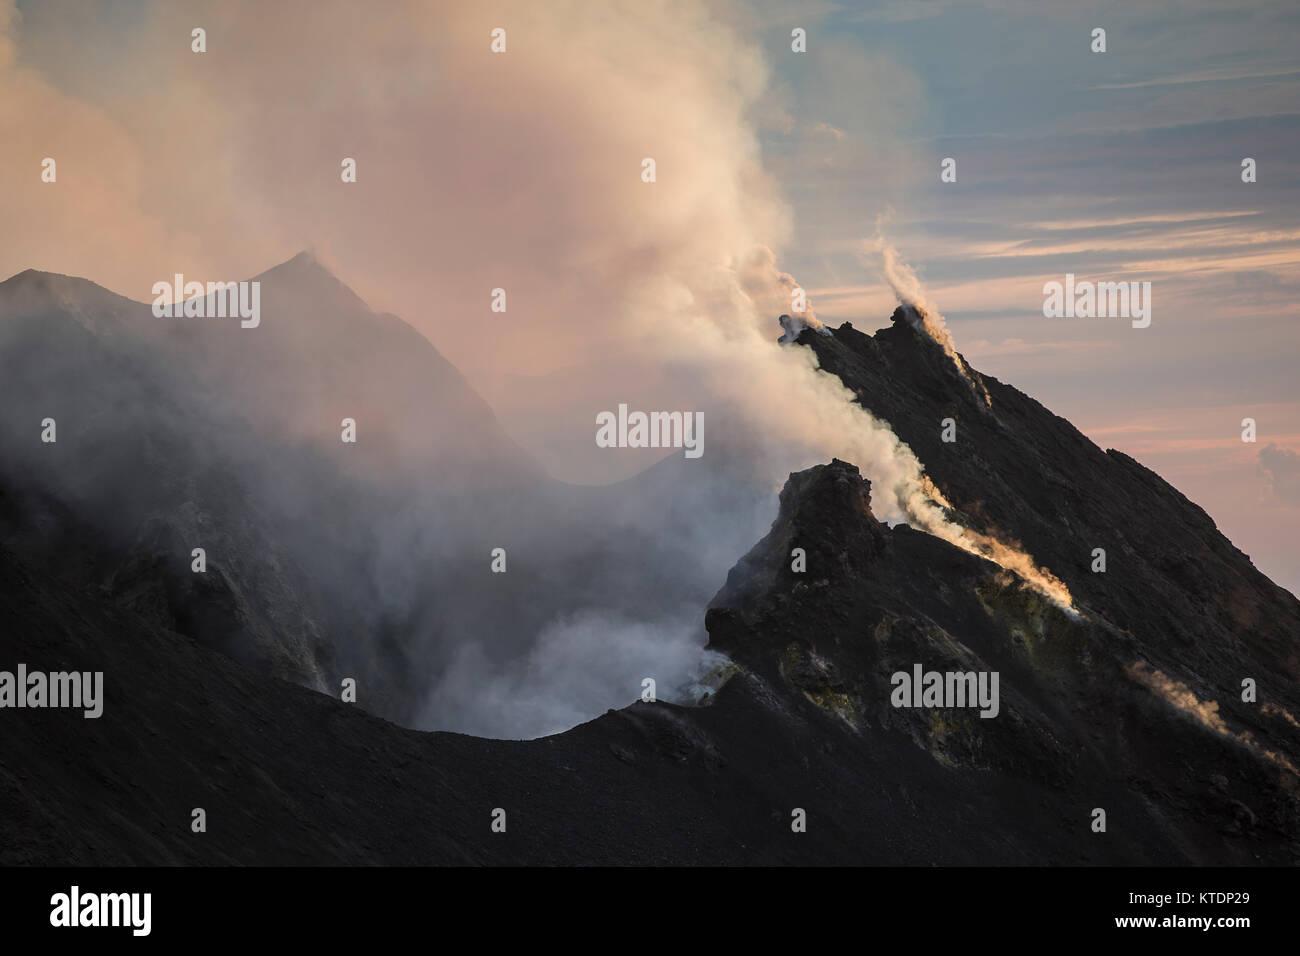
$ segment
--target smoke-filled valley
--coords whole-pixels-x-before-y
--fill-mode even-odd
[[[501,431],[490,409],[434,348],[397,317],[373,313],[306,253],[260,276],[263,320],[255,330],[228,319],[164,319],[85,280],[28,272],[0,285],[0,353],[10,399],[4,412],[4,541],[79,585],[103,588],[126,606],[270,673],[330,693],[348,676],[359,681],[362,706],[407,725],[502,736],[535,736],[555,732],[640,696],[642,677],[654,677],[669,700],[701,676],[702,610],[733,560],[771,522],[772,490],[718,431],[703,461],[670,457],[638,477],[605,487],[568,486],[551,478]],[[194,548],[205,551],[206,574],[191,571]],[[345,418],[356,421],[356,443],[341,441]],[[42,442],[39,425],[54,420],[57,441]]]

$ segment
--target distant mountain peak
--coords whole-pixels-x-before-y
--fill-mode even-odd
[[[314,252],[309,249],[304,249],[288,260],[282,265],[293,266],[299,268],[313,268],[328,272],[329,271],[317,257]]]
[[[50,272],[32,268],[28,268],[0,282],[0,288],[7,289],[30,288],[50,288],[79,283],[93,284],[88,280],[66,274]]]
[[[40,271],[33,268],[32,267],[15,274],[4,280],[0,281],[0,285],[6,285],[10,283],[18,284],[23,282],[30,281],[35,277],[45,274]]]
[[[83,327],[103,332],[119,329],[122,318],[138,308],[140,304],[82,277],[34,269],[27,269],[0,282],[0,318],[10,320],[43,316],[53,311],[65,312]]]
[[[268,269],[257,278],[266,276],[277,275],[303,277],[313,276],[326,277],[336,282],[340,281],[323,262],[310,250],[305,249],[288,259]]]
[[[339,278],[311,250],[303,250],[287,260],[254,277],[254,281],[265,283],[267,287],[264,294],[292,297],[314,309],[344,307],[355,312],[369,314],[373,312],[367,303]]]

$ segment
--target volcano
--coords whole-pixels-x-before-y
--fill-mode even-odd
[[[452,401],[465,409],[461,422],[407,443],[408,430],[381,424],[382,448],[410,494],[437,491],[436,506],[507,524],[511,504],[562,511],[572,499],[530,464],[451,366],[397,317],[376,316],[308,258],[266,273],[261,328],[161,326],[138,332],[139,305],[78,280],[27,272],[0,286],[0,349],[6,381],[5,466],[0,483],[0,667],[104,673],[103,715],[9,709],[0,766],[0,862],[7,864],[1300,864],[1300,602],[1253,567],[1201,509],[1133,458],[1097,445],[1028,396],[949,357],[902,308],[873,336],[851,327],[788,334],[919,456],[955,523],[1021,548],[1069,589],[1075,608],[1060,607],[1007,568],[922,531],[878,521],[860,464],[835,459],[789,475],[767,533],[717,575],[700,607],[711,665],[692,704],[643,699],[547,737],[515,741],[409,728],[419,695],[410,670],[456,650],[457,581],[398,618],[376,614],[382,586],[412,585],[347,540],[410,517],[388,491],[372,500],[370,466],[320,453],[309,438],[360,405],[362,423],[425,420]],[[996,675],[998,707],[896,704],[896,674]],[[40,459],[35,425],[45,413],[74,423],[103,455],[90,482]],[[550,556],[605,575],[657,542],[648,529],[621,529]],[[524,578],[488,623],[508,632],[557,589],[543,570]],[[185,567],[196,536],[239,558],[199,585]],[[647,613],[700,578],[696,566],[626,608]],[[340,700],[334,680],[351,669],[380,691],[355,703]],[[271,482],[247,480],[258,456],[284,453]],[[676,486],[660,472],[636,484],[672,499]],[[751,494],[735,475],[718,475],[717,494]],[[349,575],[366,585],[344,595],[322,585]],[[463,542],[486,561],[490,533]],[[354,389],[326,421],[315,409]],[[277,495],[291,475],[309,498]],[[266,333],[277,346],[248,350],[249,335]],[[347,573],[326,566],[322,553],[345,555]],[[204,349],[176,346],[187,335],[205,335]]]

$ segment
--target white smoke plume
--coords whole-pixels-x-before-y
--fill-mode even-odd
[[[900,445],[915,463],[916,473],[901,497],[902,509],[910,524],[927,531],[969,552],[986,558],[1013,572],[1071,616],[1079,614],[1068,589],[1062,581],[1045,568],[1040,568],[1030,555],[991,536],[952,522],[943,509],[951,507],[924,472],[923,466],[907,446]],[[940,345],[972,392],[985,408],[992,406],[985,386],[969,374],[957,351],[942,314],[930,299],[916,274],[881,232],[885,219],[883,215],[877,219],[877,235],[871,246],[882,258],[883,272],[900,303],[911,311],[909,318],[917,329]]]
[[[644,307],[656,316],[648,346],[659,343],[665,363],[684,363],[709,384],[711,393],[731,403],[744,419],[785,452],[787,461],[800,449],[809,463],[835,457],[856,463],[873,482],[873,507],[887,522],[903,521],[1007,568],[1067,612],[1076,614],[1070,593],[1063,583],[1022,551],[951,520],[945,510],[951,507],[927,475],[915,453],[885,424],[860,405],[838,379],[822,371],[811,349],[784,349],[773,343],[768,332],[771,312],[761,315],[757,303],[770,301],[787,293],[793,279],[771,267],[758,271],[731,268],[704,272],[690,268],[677,275],[661,275],[644,290],[652,303],[672,302],[672,309]],[[773,397],[779,399],[779,414],[772,415]],[[675,329],[674,335],[662,336],[665,326]],[[683,353],[680,343],[691,343]]]
[[[711,450],[729,443],[775,490],[788,473],[839,456],[871,477],[878,516],[910,523],[1005,566],[1068,609],[1069,592],[1022,553],[954,523],[916,456],[805,349],[778,346],[772,322],[792,310],[796,280],[775,265],[790,233],[791,213],[763,165],[758,130],[778,113],[767,79],[767,50],[742,7],[723,0],[604,5],[505,2],[273,4],[242,0],[186,5],[142,1],[126,19],[101,6],[88,26],[82,5],[53,2],[25,8],[21,22],[12,0],[0,0],[0,140],[26,145],[0,156],[0,221],[0,275],[35,266],[80,275],[142,300],[154,281],[177,272],[207,277],[251,276],[308,245],[370,304],[405,316],[473,381],[556,373],[596,409],[616,407],[639,381],[667,382],[651,407],[707,409]],[[586,640],[593,627],[556,627],[524,666],[553,675],[568,674],[583,714],[616,704],[592,698],[602,653],[628,656],[617,643]],[[522,681],[490,653],[489,634],[478,658],[467,651],[456,678],[540,697],[517,707],[526,726],[557,687]],[[652,649],[649,659],[680,659],[681,634],[672,621],[661,628],[630,628],[627,646]],[[894,257],[895,288],[923,314],[923,326],[958,362],[937,310],[924,304]],[[591,444],[591,416],[552,414],[546,441]],[[470,729],[491,717],[491,705],[468,699],[438,724]],[[58,188],[32,175],[31,155],[59,156]],[[199,56],[178,40],[209,20],[211,51]],[[735,514],[700,514],[701,540],[737,523]],[[509,287],[509,312],[488,319],[488,291]],[[488,33],[500,24],[509,30],[508,53],[493,54]],[[384,567],[400,566],[402,538],[384,539]],[[811,306],[784,329],[824,329]],[[99,58],[77,56],[87,33],[104,37]],[[340,182],[341,158],[358,159],[358,182]],[[618,621],[610,609],[588,608],[575,621]],[[657,179],[641,179],[646,156],[657,161]],[[556,390],[513,386],[527,400]],[[572,640],[586,653],[564,655]]]
[[[987,408],[991,408],[991,399],[985,387],[969,373],[957,351],[943,315],[929,298],[922,284],[912,268],[903,260],[896,247],[884,238],[883,229],[887,217],[882,214],[877,220],[877,233],[871,246],[882,261],[883,274],[901,305],[905,306],[905,314],[914,328],[926,335],[940,346],[952,362],[958,373],[967,383],[975,397]]]
[[[816,315],[812,302],[807,299],[807,292],[801,288],[793,276],[777,268],[775,254],[768,247],[762,247],[752,258],[743,274],[742,283],[760,315],[780,313],[779,322],[783,332],[779,340],[782,344],[794,342],[803,330],[811,329],[823,335],[830,335],[829,331]]]
[[[1299,770],[1284,756],[1262,746],[1250,732],[1234,732],[1220,715],[1218,702],[1211,700],[1202,700],[1185,684],[1170,677],[1160,670],[1143,661],[1135,661],[1126,667],[1126,673],[1172,706],[1193,719],[1209,730],[1250,747],[1272,762],[1293,774],[1300,774]],[[1288,713],[1287,718],[1295,723]]]

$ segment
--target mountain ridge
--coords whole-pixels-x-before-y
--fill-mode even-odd
[[[1070,587],[1084,613],[1072,616],[1002,566],[922,531],[878,521],[860,464],[834,460],[789,475],[771,522],[714,582],[690,560],[691,518],[724,498],[679,499],[672,468],[657,469],[636,488],[657,490],[647,525],[628,520],[614,491],[585,514],[576,501],[493,489],[459,502],[472,559],[427,571],[451,519],[443,509],[413,510],[405,497],[428,486],[330,466],[339,448],[266,445],[256,430],[239,456],[215,455],[157,414],[137,420],[129,452],[96,460],[96,479],[127,478],[116,498],[75,482],[89,435],[109,449],[121,444],[120,422],[85,399],[59,415],[72,441],[43,449],[64,465],[0,474],[0,662],[105,671],[104,717],[28,709],[0,760],[0,859],[13,863],[519,863],[1300,864],[1300,602],[1263,576],[1184,495],[1129,457],[1102,451],[1073,426],[1018,390],[965,366],[991,397],[986,409],[943,350],[896,314],[894,325],[870,337],[845,326],[795,340],[915,452],[960,522],[1023,548]],[[539,602],[568,587],[580,609],[613,586],[629,586],[621,612],[645,623],[667,601],[686,616],[705,587],[700,621],[715,663],[699,705],[635,702],[548,737],[509,741],[403,728],[437,660],[476,635],[547,626]],[[49,329],[0,321],[0,365],[29,377],[38,400],[0,419],[3,447],[34,457],[37,407],[89,393],[133,409],[153,390],[171,400],[174,380],[130,374],[150,368],[55,308]],[[893,680],[916,669],[1001,676],[996,716],[961,705],[898,707]],[[609,524],[576,544],[579,523],[539,526],[535,540],[512,539],[512,574],[492,580],[484,557],[494,536],[540,505]],[[265,658],[315,634],[322,640],[315,691]],[[201,587],[188,569],[187,541],[206,525],[205,541],[240,540]],[[218,436],[221,417],[196,400],[179,421],[211,420]],[[337,678],[358,675],[358,704],[339,700]],[[271,447],[277,463],[269,473],[240,472]],[[295,472],[311,481],[287,500],[274,493]],[[584,653],[615,642],[609,615]],[[194,806],[209,811],[208,833],[188,829]],[[493,808],[509,813],[507,835],[491,832]],[[1095,546],[1107,549],[1107,571],[1090,570]],[[129,498],[146,462],[150,493]],[[942,441],[942,419],[955,419],[957,442]],[[724,467],[715,493],[737,494]],[[616,685],[624,703],[638,693],[630,680]],[[429,394],[416,389],[415,421]],[[245,628],[252,642],[225,646]],[[90,373],[109,360],[107,380]]]

